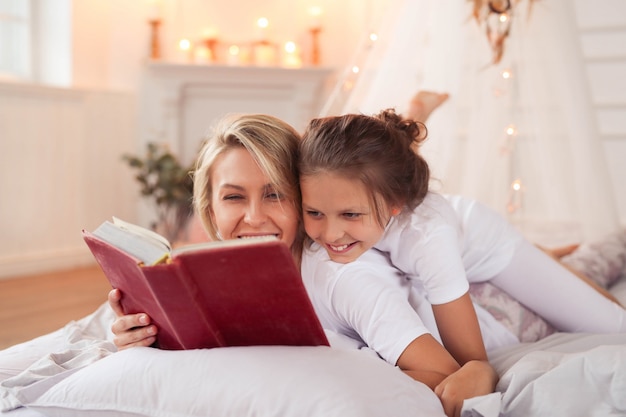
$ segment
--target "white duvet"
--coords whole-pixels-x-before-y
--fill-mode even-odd
[[[418,417],[444,416],[439,400],[426,386],[413,380],[369,351],[333,334],[328,335],[333,347],[254,347],[183,351],[164,351],[147,348],[137,348],[113,354],[109,328],[113,314],[106,304],[91,315],[49,334],[0,352],[0,415],[10,417],[57,416],[125,416],[180,417],[184,416],[327,417],[411,416]],[[465,401],[463,416],[568,416],[626,416],[626,334],[602,335],[556,333],[538,342],[515,345],[490,352],[490,358],[501,377],[496,393]],[[621,282],[616,295],[626,302],[626,282]]]

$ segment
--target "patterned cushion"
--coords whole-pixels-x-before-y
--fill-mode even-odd
[[[489,282],[482,283],[471,283],[470,288],[470,294],[473,300],[489,312],[523,342],[535,342],[555,332],[554,328],[541,317]],[[605,288],[608,288],[621,277],[626,275],[626,230],[621,230],[611,234],[600,240],[580,245],[575,251],[561,259],[563,263],[581,272]]]

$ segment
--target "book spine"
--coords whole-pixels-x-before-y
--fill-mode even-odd
[[[166,313],[172,333],[174,333],[182,349],[192,349],[209,348],[225,346],[223,338],[210,319],[206,315],[198,297],[198,289],[188,275],[185,269],[174,260],[172,263],[143,267],[144,274],[162,310]],[[161,348],[168,349],[167,345]]]
[[[157,343],[167,349],[184,349],[183,345],[174,326],[160,304],[160,293],[155,290],[149,281],[149,270],[144,267],[139,266],[139,260],[88,232],[83,230],[84,239],[109,281],[112,287],[121,290],[121,304],[125,314],[147,313],[158,328]]]

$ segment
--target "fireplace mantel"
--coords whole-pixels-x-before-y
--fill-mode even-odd
[[[333,71],[328,68],[314,68],[292,69],[268,67],[242,67],[207,65],[189,65],[169,63],[150,62],[145,67],[141,91],[141,143],[152,142],[166,142],[187,164],[193,160],[203,138],[218,119],[228,113],[266,113],[281,118],[301,132],[310,118],[317,116],[329,91]]]

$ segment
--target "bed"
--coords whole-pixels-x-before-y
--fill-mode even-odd
[[[56,331],[0,351],[0,415],[9,417],[136,416],[166,417],[199,416],[365,417],[382,416],[445,417],[440,402],[431,390],[382,360],[371,350],[337,334],[328,333],[332,347],[291,347],[271,346],[182,351],[165,351],[149,348],[135,348],[116,353],[109,328],[114,315],[106,303],[95,312]],[[528,416],[607,416],[626,415],[626,334],[609,335],[553,333],[539,340],[501,348],[490,352],[490,358],[500,376],[497,392],[465,401],[463,417]],[[626,305],[626,275],[622,266],[619,277],[611,283],[610,291]]]

